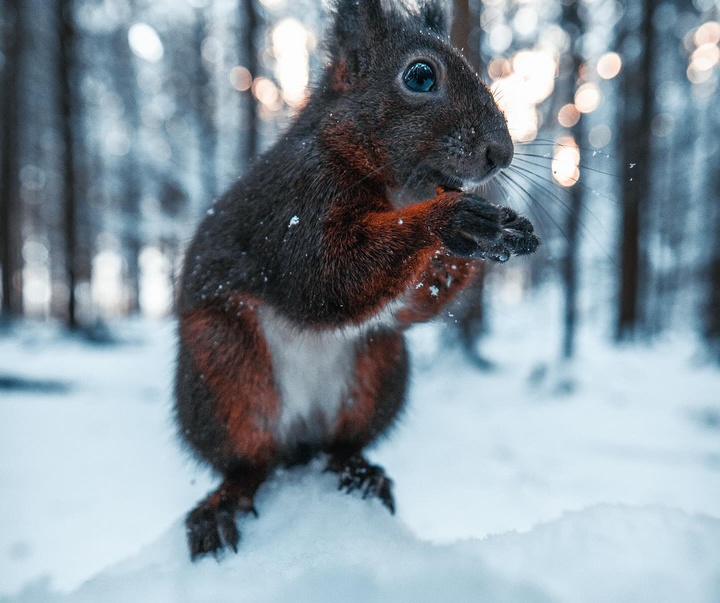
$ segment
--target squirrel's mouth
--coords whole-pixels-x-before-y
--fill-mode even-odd
[[[439,187],[446,191],[456,191],[454,192],[466,191],[475,189],[481,185],[486,183],[498,174],[502,168],[494,167],[481,177],[464,177],[442,174],[438,174],[437,182]]]
[[[451,176],[443,175],[439,180],[438,186],[447,192],[458,192],[463,190],[464,180],[460,178],[455,176]]]

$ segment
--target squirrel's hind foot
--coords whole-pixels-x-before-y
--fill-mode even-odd
[[[226,480],[218,489],[201,502],[187,515],[185,523],[187,540],[190,551],[191,560],[195,561],[204,555],[211,554],[216,557],[226,548],[230,548],[237,554],[240,533],[237,526],[237,514],[254,514],[257,518],[257,512],[253,503],[253,497],[258,484],[251,484]]]
[[[383,505],[394,515],[395,505],[392,493],[392,481],[386,474],[382,467],[370,464],[361,453],[350,456],[332,456],[325,469],[338,474],[338,490],[345,490],[346,494],[357,490],[361,492],[363,499],[373,496],[378,498]]]
[[[188,514],[186,521],[186,531],[191,558],[194,561],[200,557],[210,553],[216,557],[225,546],[236,552],[240,536],[236,523],[235,513],[229,509],[222,509],[206,506],[201,504]]]

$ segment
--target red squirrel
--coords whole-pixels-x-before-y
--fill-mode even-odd
[[[448,39],[448,16],[439,0],[427,0],[416,11],[403,6],[384,8],[380,0],[337,0],[326,44],[329,60],[316,86],[286,132],[208,212],[187,249],[178,297],[179,343],[176,383],[176,416],[181,437],[195,455],[222,476],[222,484],[186,516],[186,528],[191,558],[238,547],[237,515],[255,513],[254,494],[275,468],[305,462],[318,454],[327,457],[327,469],[338,474],[339,488],[377,497],[393,513],[392,483],[381,467],[369,463],[362,451],[387,433],[404,407],[409,361],[403,333],[409,325],[432,318],[467,284],[477,262],[485,258],[504,261],[512,254],[531,254],[539,242],[528,219],[468,192],[511,163],[514,149],[505,120],[488,89]]]

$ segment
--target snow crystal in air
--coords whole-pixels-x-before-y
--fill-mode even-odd
[[[288,227],[292,227],[298,225],[300,221],[299,217],[296,215],[290,219],[290,221]]]

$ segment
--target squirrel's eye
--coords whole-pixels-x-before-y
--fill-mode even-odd
[[[433,68],[428,64],[424,62],[416,62],[409,66],[403,74],[403,80],[407,88],[415,92],[428,92],[435,88],[435,74]]]

